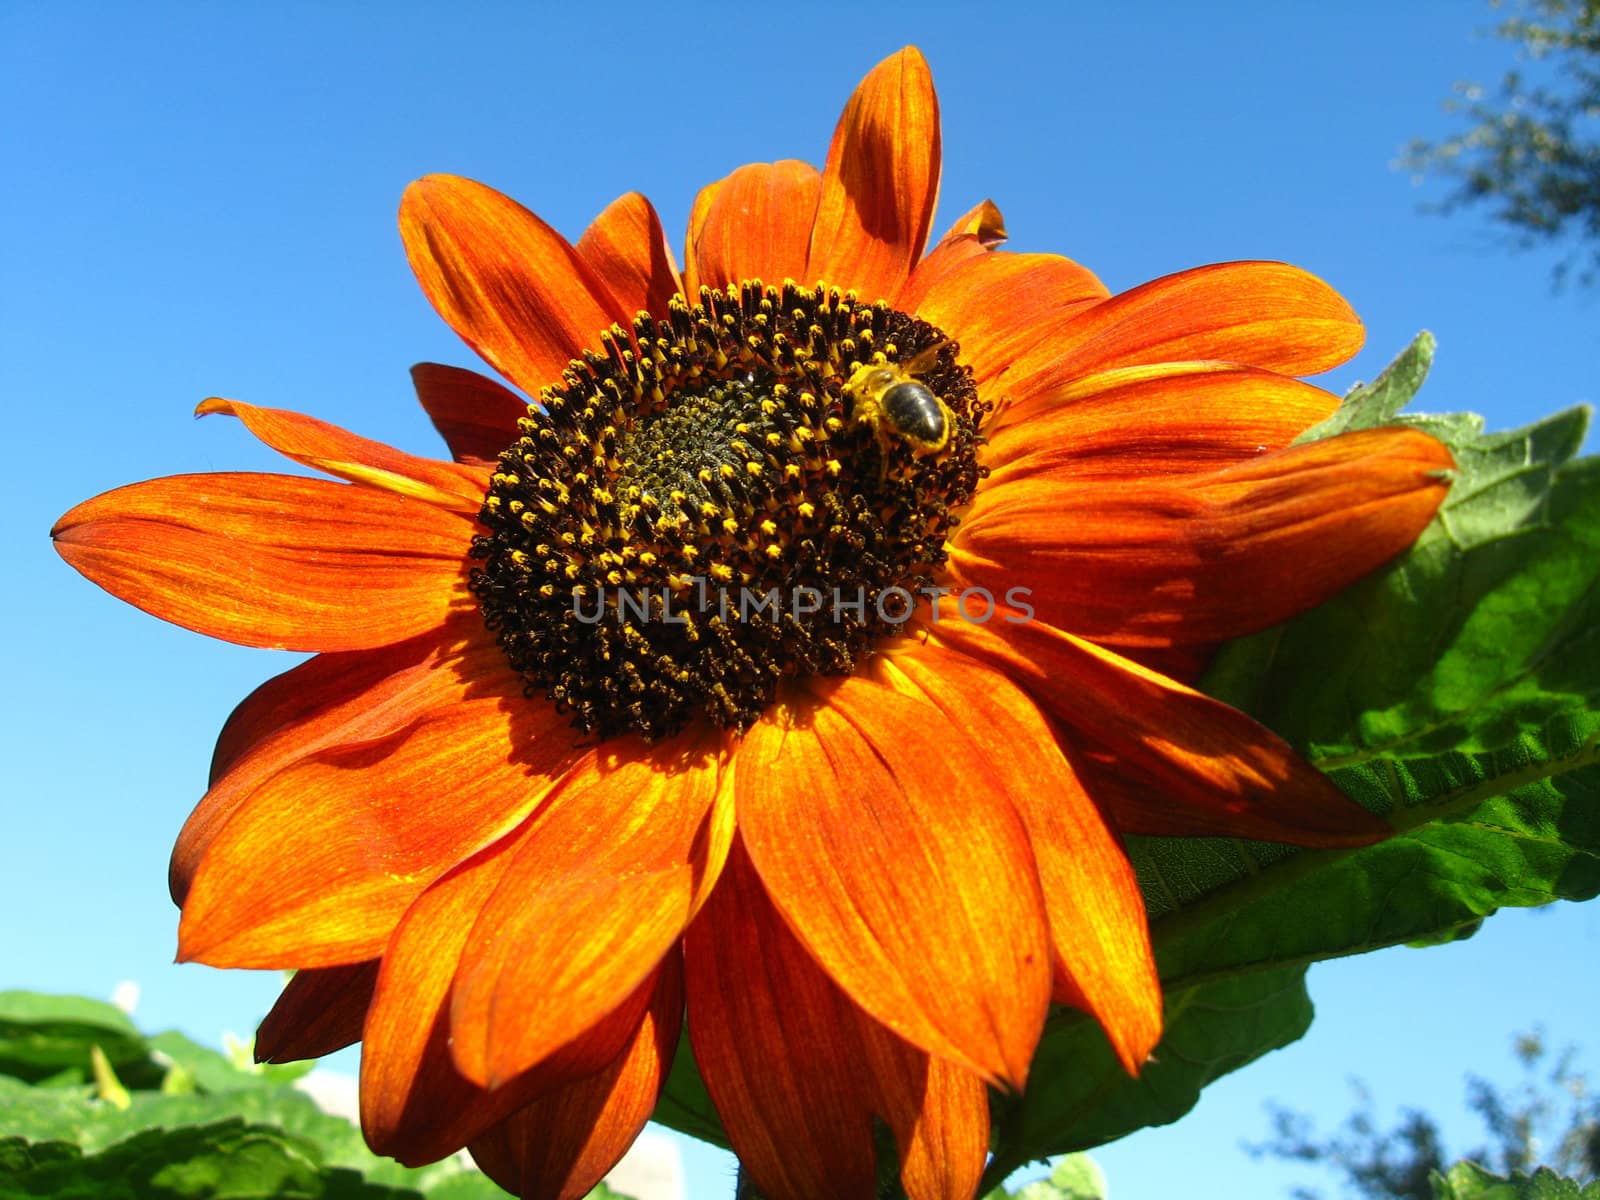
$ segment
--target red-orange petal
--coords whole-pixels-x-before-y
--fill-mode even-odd
[[[1283,448],[1338,407],[1338,399],[1322,389],[1276,373],[1224,363],[1167,363],[1147,368],[1125,368],[1091,376],[1050,393],[1036,393],[1022,404],[1007,406],[1003,426],[987,428],[983,459],[991,472],[984,488],[993,489],[1014,478],[1049,475],[1077,483],[1091,479],[1143,481],[1166,476],[1215,470]]]
[[[1298,445],[1217,471],[1145,482],[1052,476],[999,481],[983,490],[957,534],[949,562],[960,579],[996,595],[1019,585],[1040,620],[1114,646],[1210,643],[1260,630],[1311,608],[1407,549],[1429,523],[1450,486],[1451,455],[1441,443],[1414,429],[1380,429]]]
[[[628,1150],[653,1111],[676,1050],[684,1020],[681,960],[675,952],[664,962],[649,1007],[627,1052],[605,1070],[543,1095],[503,1123],[471,1143],[469,1149],[480,1168],[500,1185],[525,1200],[575,1200],[586,1195]]]
[[[815,1197],[869,1200],[874,1195],[875,1159],[871,1127],[871,1097],[863,1086],[864,1062],[849,1013],[859,1011],[811,960],[773,908],[743,848],[737,841],[719,884],[685,938],[689,1034],[698,1067],[740,1161],[771,1200],[810,1200]]]
[[[1091,271],[1060,255],[995,252],[971,256],[927,281],[915,303],[916,315],[933,323],[961,345],[960,360],[973,368],[975,380],[981,388],[1000,376],[1021,356],[1037,348],[1040,330],[1103,302],[1111,293]]]
[[[1043,900],[1026,829],[981,755],[939,711],[858,676],[824,689],[804,708],[780,706],[747,731],[736,762],[739,828],[766,889],[812,955],[857,1004],[906,1040],[990,1078],[1021,1086],[1048,1006],[1050,966]]]
[[[214,397],[203,401],[196,409],[196,416],[223,414],[236,417],[262,442],[293,460],[347,481],[384,490],[458,513],[475,516],[481,506],[489,482],[486,471],[411,455],[306,415]]]
[[[989,1145],[985,1088],[976,1076],[914,1048],[879,1025],[846,996],[815,963],[774,908],[742,846],[737,844],[717,890],[684,939],[689,982],[689,1030],[698,1065],[742,1163],[771,1200],[865,1197],[874,1195],[873,1113],[883,1117],[896,1136],[911,1200],[968,1200],[976,1189]]]
[[[162,619],[220,639],[258,647],[316,651],[365,649],[391,644],[439,627],[452,611],[468,606],[464,565],[474,527],[458,515],[388,492],[302,477],[231,473],[173,476],[119,488],[82,503],[63,516],[51,531],[58,551],[69,564],[113,595]]]
[[[519,204],[485,185],[449,175],[430,175],[408,186],[400,210],[400,229],[411,266],[430,302],[456,333],[520,389],[534,396],[543,385],[559,383],[563,368],[585,348],[598,348],[598,333],[633,314],[613,312],[608,290],[581,256],[555,231]]]
[[[1010,675],[1087,746],[1104,748],[1149,779],[1181,813],[1174,825],[1187,833],[1202,832],[1319,847],[1358,846],[1381,840],[1390,831],[1386,821],[1350,800],[1276,735],[1245,714],[1092,643],[1032,620],[1007,625],[1004,609],[990,623],[975,624],[947,615],[938,625],[939,640]]]
[[[333,966],[379,956],[402,913],[434,879],[517,825],[585,751],[576,749],[569,723],[552,705],[523,697],[521,683],[501,665],[491,678],[462,677],[452,699],[424,711],[393,733],[350,744],[335,744],[298,759],[271,776],[248,795],[209,844],[189,890],[180,927],[180,960],[239,967]]]
[[[371,960],[342,966],[296,971],[258,1028],[254,1048],[256,1062],[277,1063],[324,1057],[359,1041],[378,974],[378,961]]]
[[[484,903],[464,949],[451,1003],[452,1050],[458,1069],[477,1084],[495,1087],[548,1056],[576,1031],[589,1027],[611,1012],[653,971],[681,933],[720,871],[732,834],[732,805],[721,796],[722,747],[718,737],[685,735],[648,748],[628,739],[603,748],[568,778],[530,825],[494,894]]]
[[[656,984],[654,975],[614,1013],[586,1029],[576,1029],[557,1053],[499,1088],[488,1090],[467,1080],[456,1070],[450,1051],[449,999],[460,956],[479,911],[498,885],[530,827],[526,822],[520,830],[462,864],[429,887],[408,909],[384,951],[374,999],[365,1024],[360,1082],[362,1129],[371,1149],[414,1166],[450,1155],[540,1094],[607,1067],[624,1051],[635,1036]]]
[[[811,231],[821,189],[821,176],[813,166],[794,159],[771,163],[752,164],[739,168],[717,185],[696,229],[690,250],[697,284],[717,288],[744,280],[759,279],[774,286],[789,278],[807,284],[806,272]]]
[[[450,450],[455,461],[475,465],[493,465],[503,450],[519,437],[518,420],[528,415],[527,401],[500,384],[473,371],[434,363],[419,363],[410,370],[419,401]]]
[[[575,248],[607,290],[612,301],[611,310],[630,316],[646,310],[658,319],[665,319],[669,299],[683,289],[682,279],[656,210],[645,196],[632,191],[612,202],[583,233]]]
[[[1027,825],[1042,882],[1055,960],[1055,999],[1093,1014],[1102,1025],[1126,1068],[1136,1074],[1161,1036],[1161,997],[1142,896],[1132,866],[1060,749],[1048,721],[1029,695],[1002,673],[931,641],[912,652],[893,654],[880,670],[886,682],[909,694],[923,696],[979,745]]]
[[[436,633],[381,649],[319,655],[262,684],[236,707],[220,733],[211,764],[209,789],[179,833],[168,872],[172,898],[181,906],[205,850],[235,810],[261,782],[293,762],[327,746],[364,741],[397,731],[417,713],[459,697],[461,672],[489,667],[498,651],[474,614],[464,614]],[[477,667],[456,663],[462,655],[477,662]]]
[[[1327,371],[1354,356],[1365,338],[1358,316],[1330,286],[1299,268],[1275,262],[1235,262],[1192,269],[1144,284],[1067,320],[1036,328],[1037,345],[1018,357],[1000,383],[1020,395],[1053,388],[1082,375],[1117,368],[1170,361],[1223,360],[1297,376]]]
[[[856,291],[865,302],[896,298],[927,243],[938,190],[940,167],[940,126],[937,100],[926,61],[915,47],[907,47],[878,64],[861,83],[848,102],[834,134],[825,165],[805,278]]]

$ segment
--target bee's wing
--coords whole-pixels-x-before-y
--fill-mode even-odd
[[[948,339],[943,339],[923,349],[910,359],[897,364],[900,370],[909,375],[915,376],[920,375],[930,368],[941,351],[952,343]]]

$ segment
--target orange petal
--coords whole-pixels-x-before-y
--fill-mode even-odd
[[[632,191],[618,198],[595,219],[576,244],[577,255],[585,261],[610,294],[612,311],[630,316],[646,310],[658,319],[665,319],[669,298],[683,290],[682,280],[659,218],[650,201],[640,194]]]
[[[527,1200],[572,1200],[587,1195],[629,1148],[653,1111],[676,1050],[683,1023],[682,973],[678,954],[665,960],[651,1003],[627,1053],[606,1070],[545,1094],[469,1146],[478,1166],[499,1185]]]
[[[615,1009],[660,963],[719,874],[732,834],[732,804],[719,801],[720,745],[713,735],[697,740],[686,734],[648,749],[629,739],[597,753],[568,778],[531,825],[493,896],[482,906],[462,956],[451,1009],[452,1049],[458,1070],[479,1085],[494,1087],[521,1072]]]
[[[996,596],[1019,586],[1040,620],[1111,645],[1142,646],[1217,642],[1276,624],[1320,603],[1407,549],[1431,520],[1448,489],[1452,460],[1444,445],[1413,429],[1384,429],[1348,434],[1263,455],[1226,469],[1153,482],[1066,480],[1058,476],[999,481],[984,488],[958,532],[950,563],[959,578]]]
[[[559,383],[563,369],[586,348],[598,348],[598,335],[618,319],[629,320],[633,314],[613,312],[606,287],[577,252],[543,221],[508,197],[474,181],[447,175],[430,175],[408,186],[400,210],[400,229],[411,266],[430,302],[456,333],[513,383],[532,396],[544,385]]]
[[[1043,902],[1025,828],[977,749],[935,709],[860,677],[845,679],[812,706],[771,712],[747,732],[735,766],[740,829],[766,889],[812,955],[856,1002],[904,1039],[982,1074],[1022,1085],[1049,1001],[1049,956]]]
[[[1036,347],[1041,328],[1101,303],[1110,293],[1092,272],[1063,256],[995,251],[967,258],[933,277],[920,269],[916,281],[922,293],[914,305],[917,315],[937,326],[960,344],[960,360],[973,368],[975,380],[981,388],[1005,371],[1020,356]]]
[[[757,279],[776,285],[787,279],[806,282],[808,246],[821,187],[821,176],[811,165],[793,159],[769,164],[752,164],[739,168],[718,184],[695,229],[691,248],[697,285],[719,288],[731,283]]]
[[[1055,999],[1093,1014],[1105,1029],[1126,1069],[1137,1074],[1161,1033],[1161,993],[1149,937],[1146,910],[1133,868],[1058,746],[1050,726],[1031,698],[1007,677],[935,642],[889,659],[883,669],[887,679],[901,690],[926,698],[978,743],[1027,825],[1042,882],[1056,967]]]
[[[1061,323],[1036,328],[1037,344],[1015,362],[1001,383],[1021,394],[1050,389],[1076,377],[1113,368],[1171,361],[1222,360],[1296,376],[1327,371],[1353,356],[1365,340],[1360,320],[1345,301],[1323,281],[1293,266],[1270,262],[1236,262],[1196,268],[1144,284]]]
[[[937,101],[927,64],[917,48],[907,47],[874,67],[849,100],[834,134],[824,170],[805,279],[853,290],[866,302],[895,298],[926,245],[937,196],[940,168],[940,127]]]
[[[452,697],[442,683],[428,687],[441,704],[415,712],[410,722],[391,734],[319,749],[270,776],[245,798],[208,847],[186,898],[180,930],[180,959],[219,966],[296,967],[340,965],[380,955],[401,914],[435,878],[520,823],[580,755],[569,722],[547,702],[523,697],[521,682],[500,664],[491,677],[463,675]]]
[[[1327,417],[1338,405],[1337,398],[1319,388],[1273,372],[1212,362],[1165,364],[1100,373],[1006,409],[1004,425],[988,427],[983,459],[991,471],[986,489],[1017,477],[1052,476],[1076,482],[1092,479],[1136,480],[1219,469],[1287,446],[1306,429]]]
[[[353,650],[388,645],[439,627],[453,609],[468,606],[464,566],[473,526],[458,515],[387,492],[297,476],[229,474],[175,476],[126,486],[83,502],[61,518],[52,531],[57,550],[69,564],[110,593],[160,618],[211,636],[244,645],[297,650]]]
[[[206,849],[238,806],[266,779],[294,761],[326,747],[366,740],[395,732],[411,720],[414,713],[459,698],[461,668],[453,663],[460,653],[477,660],[480,667],[491,665],[498,651],[474,614],[467,614],[448,623],[445,630],[377,650],[319,655],[261,685],[233,711],[220,734],[213,755],[208,792],[186,822],[174,848],[168,876],[172,897],[180,906]]]
[[[1104,748],[1158,787],[1178,813],[1173,824],[1187,833],[1201,832],[1322,847],[1367,845],[1388,834],[1388,823],[1351,801],[1272,732],[1243,713],[1096,645],[1036,621],[1005,625],[1003,612],[991,626],[946,617],[938,623],[940,641],[1006,672],[1066,726],[1092,746]]]
[[[775,910],[742,846],[737,843],[717,890],[685,938],[690,1034],[698,1065],[741,1162],[770,1200],[809,1200],[813,1197],[869,1198],[875,1194],[874,1112],[887,1120],[899,1143],[908,1193],[914,1200],[968,1200],[980,1179],[987,1151],[988,1114],[985,1090],[976,1077],[910,1046],[865,1015],[813,961]]]
[[[517,833],[486,849],[433,884],[409,907],[385,950],[375,998],[365,1025],[360,1082],[362,1130],[371,1149],[415,1166],[450,1155],[541,1094],[608,1067],[636,1036],[656,982],[654,976],[613,1014],[582,1031],[548,1059],[491,1092],[465,1079],[455,1068],[450,1051],[449,1003],[452,981],[474,920],[500,881],[531,826],[526,823]]]
[[[308,416],[214,397],[200,403],[195,416],[222,414],[235,416],[262,442],[295,461],[348,481],[385,490],[455,512],[475,516],[482,505],[489,479],[484,471],[410,455]]]
[[[469,370],[431,363],[414,365],[410,373],[420,402],[457,462],[493,466],[501,452],[519,437],[518,420],[528,415],[528,406],[522,398],[494,381]]]
[[[378,973],[378,962],[373,960],[342,966],[296,971],[258,1028],[254,1048],[255,1062],[276,1063],[324,1057],[359,1041]]]

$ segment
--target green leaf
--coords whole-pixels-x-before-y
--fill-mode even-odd
[[[34,1082],[50,1080],[55,1084],[78,1083],[91,1077],[91,1048],[98,1046],[117,1075],[129,1087],[156,1086],[161,1070],[150,1061],[147,1045],[127,1015],[111,1004],[77,996],[58,996],[22,991],[0,991],[0,1074]]]
[[[1582,1185],[1573,1180],[1561,1177],[1547,1168],[1540,1168],[1532,1176],[1516,1173],[1509,1178],[1493,1174],[1472,1162],[1461,1162],[1452,1167],[1446,1175],[1430,1172],[1430,1182],[1435,1200],[1600,1200],[1600,1181]]]
[[[185,1079],[204,1092],[215,1094],[245,1088],[277,1087],[303,1077],[316,1067],[314,1061],[279,1064],[239,1064],[227,1055],[199,1044],[178,1031],[166,1031],[149,1037],[149,1044],[171,1068],[181,1070]]]
[[[149,1039],[157,1059],[174,1064],[170,1073],[201,1080],[205,1091],[136,1091],[111,1100],[103,1084],[43,1088],[0,1076],[0,1127],[10,1135],[0,1141],[0,1200],[30,1196],[247,1200],[275,1196],[354,1200],[504,1200],[505,1193],[487,1177],[454,1158],[415,1170],[371,1154],[354,1124],[323,1112],[291,1083],[303,1070],[242,1070],[227,1057],[174,1033]],[[629,1200],[601,1184],[591,1195],[592,1200]]]
[[[1297,438],[1296,443],[1311,441],[1358,429],[1373,428],[1391,423],[1418,391],[1430,370],[1437,343],[1430,333],[1424,331],[1370,384],[1358,384],[1348,393],[1335,413]]]
[[[1359,802],[1389,817],[1397,836],[1359,850],[1315,851],[1228,839],[1130,838],[1129,851],[1146,898],[1167,1000],[1167,1033],[1139,1081],[1126,1078],[1090,1021],[1059,1015],[1047,1028],[1026,1095],[1002,1103],[992,1181],[1032,1158],[1083,1148],[1183,1115],[1209,1080],[1301,1035],[1311,1016],[1300,978],[1311,961],[1399,944],[1444,941],[1467,934],[1499,907],[1588,899],[1600,892],[1600,460],[1575,460],[1588,415],[1577,409],[1511,433],[1486,435],[1472,416],[1398,418],[1431,357],[1431,340],[1421,339],[1377,381],[1356,391],[1317,435],[1404,420],[1447,442],[1459,466],[1452,490],[1435,521],[1403,558],[1296,621],[1220,649],[1204,687],[1277,731]]]
[[[23,1174],[35,1168],[58,1162],[74,1161],[82,1157],[78,1147],[70,1143],[52,1141],[33,1143],[19,1137],[0,1138],[0,1183],[10,1177]]]
[[[0,1179],[6,1196],[105,1197],[109,1200],[144,1197],[203,1200],[243,1200],[276,1196],[316,1198],[325,1195],[320,1170],[304,1149],[275,1131],[253,1128],[235,1120],[201,1127],[146,1130],[97,1154],[48,1156]]]

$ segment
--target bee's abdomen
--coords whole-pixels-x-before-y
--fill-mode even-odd
[[[884,413],[899,433],[914,442],[925,444],[940,444],[946,436],[946,418],[943,406],[931,390],[919,382],[907,380],[895,384],[884,391],[879,402]]]

